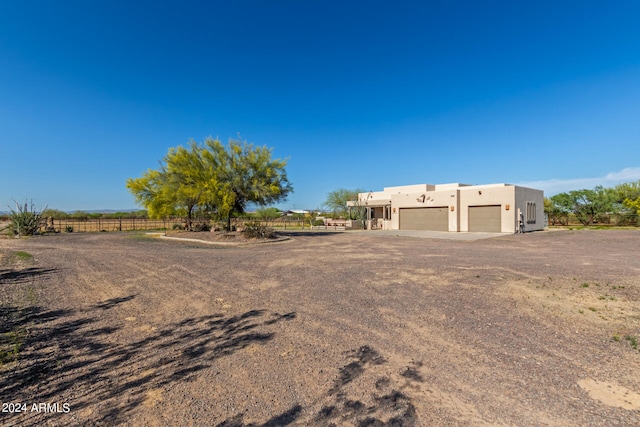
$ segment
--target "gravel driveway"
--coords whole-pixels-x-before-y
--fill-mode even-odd
[[[476,241],[453,241],[351,233],[291,233],[291,239],[280,243],[223,247],[160,239],[132,233],[62,234],[20,240],[0,239],[0,327],[6,349],[10,334],[21,343],[17,361],[8,360],[0,370],[1,425],[260,426],[485,426],[640,426],[640,304],[640,230],[580,230],[511,235]]]

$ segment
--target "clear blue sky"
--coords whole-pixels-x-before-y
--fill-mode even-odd
[[[125,187],[126,178],[139,176],[148,168],[156,168],[170,147],[213,136],[225,141],[237,135],[255,144],[273,147],[274,157],[289,158],[287,171],[296,191],[279,207],[312,209],[321,206],[328,192],[343,187],[377,191],[392,185],[459,182],[478,184],[504,182],[537,186],[547,194],[640,179],[640,1],[547,1],[543,2],[493,1],[200,1],[0,1],[0,211],[14,200],[32,199],[39,205],[65,210],[137,207]]]

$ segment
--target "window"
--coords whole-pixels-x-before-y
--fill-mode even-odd
[[[526,202],[526,222],[529,224],[536,223],[536,203],[534,202]]]

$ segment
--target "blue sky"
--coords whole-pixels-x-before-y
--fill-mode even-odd
[[[213,136],[225,141],[240,134],[246,141],[273,148],[274,157],[288,158],[287,173],[296,191],[280,207],[303,209],[319,208],[329,192],[338,188],[361,188],[367,191],[405,184],[462,182],[472,184],[504,182],[540,187],[546,194],[640,179],[640,1],[491,2],[461,1],[213,1],[44,1],[20,2],[0,0],[0,210],[15,200],[33,199],[36,204],[64,210],[125,209],[137,207],[124,185],[127,178],[140,176],[147,168],[156,168],[170,147]]]

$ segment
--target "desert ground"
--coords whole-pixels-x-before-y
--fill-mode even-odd
[[[74,425],[186,426],[640,426],[640,230],[563,230],[462,241],[374,235],[370,232],[322,233],[289,233],[290,240],[275,243],[221,246],[162,239],[139,233],[71,233],[0,241],[0,329],[5,360],[0,373],[0,424],[10,426]]]

